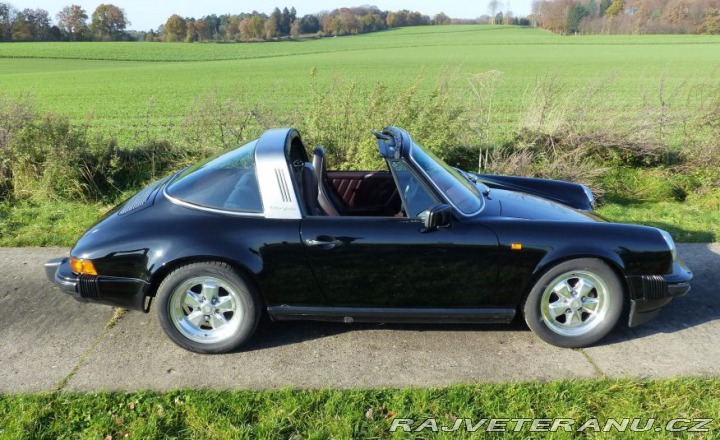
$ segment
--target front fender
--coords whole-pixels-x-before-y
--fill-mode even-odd
[[[590,190],[586,187],[576,183],[557,180],[535,178],[514,176],[496,175],[487,175],[477,174],[478,179],[491,188],[508,190],[530,194],[535,196],[554,201],[573,208],[585,211],[592,211],[594,208],[594,199]]]
[[[606,248],[598,246],[580,245],[569,245],[551,249],[537,264],[532,273],[534,279],[536,279],[542,274],[552,267],[565,261],[582,258],[598,258],[612,264],[621,274],[625,274],[626,266],[625,262],[618,253],[613,252]]]

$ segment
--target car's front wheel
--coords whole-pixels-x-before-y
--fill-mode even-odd
[[[181,266],[170,273],[159,286],[157,293],[157,311],[159,320],[164,331],[176,344],[188,350],[201,353],[223,353],[236,349],[249,339],[256,327],[260,317],[260,301],[254,289],[228,264],[220,262],[202,262]]]
[[[548,271],[538,280],[527,297],[523,309],[525,319],[529,327],[544,341],[557,346],[569,348],[585,347],[598,341],[607,335],[616,325],[623,311],[625,296],[621,280],[612,268],[599,259],[576,259],[559,264]]]

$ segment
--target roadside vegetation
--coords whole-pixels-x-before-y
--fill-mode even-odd
[[[577,428],[591,419],[597,419],[599,427],[604,427],[608,419],[640,418],[639,427],[645,427],[649,418],[656,420],[646,432],[593,432],[592,426],[581,433],[559,431],[552,438],[574,438],[580,436],[591,438],[714,438],[720,428],[716,418],[720,410],[720,382],[716,379],[666,379],[649,381],[613,380],[463,385],[446,388],[354,390],[198,391],[181,390],[164,393],[143,391],[134,393],[66,393],[0,395],[0,437],[5,439],[110,438],[196,438],[217,439],[240,438],[369,438],[413,437],[432,438],[475,438],[484,428],[475,433],[464,432],[464,425],[456,432],[443,432],[393,433],[389,431],[395,418],[405,418],[421,421],[434,416],[439,426],[451,428],[458,418],[470,418],[473,425],[485,418],[506,418],[575,419]],[[703,433],[655,431],[674,419],[701,419],[716,419],[703,428],[711,430]],[[513,432],[514,424],[508,423],[509,432],[496,434],[504,437],[524,439],[531,435],[527,425],[520,432]],[[693,423],[679,422],[675,428],[690,427]]]
[[[140,50],[129,50],[126,43],[50,43],[0,45],[0,61],[6,68],[0,74],[0,246],[68,245],[100,215],[148,183],[193,162],[250,140],[269,127],[294,126],[300,129],[308,146],[325,145],[333,168],[364,169],[381,167],[370,131],[391,124],[407,128],[417,140],[454,165],[473,171],[557,178],[589,184],[600,200],[599,213],[614,221],[636,222],[668,229],[678,241],[717,241],[720,233],[720,89],[713,73],[718,68],[707,54],[718,49],[720,38],[705,36],[580,37],[571,41],[542,31],[498,26],[438,26],[395,30],[381,34],[289,44],[238,45],[139,45]],[[562,71],[545,62],[546,58],[571,55],[579,58]],[[660,52],[683,60],[671,68],[657,65]],[[374,48],[372,61],[362,58],[368,48]],[[273,72],[284,69],[282,82]],[[77,59],[45,60],[57,56]],[[196,60],[220,60],[202,64]]]

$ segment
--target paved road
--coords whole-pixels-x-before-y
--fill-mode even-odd
[[[66,249],[26,249],[0,248],[0,348],[0,393],[62,390],[116,390],[194,388],[357,387],[446,385],[460,382],[534,380],[573,378],[627,377],[638,378],[720,374],[720,244],[680,244],[679,253],[696,274],[691,294],[668,305],[656,320],[634,329],[619,328],[598,346],[582,350],[557,349],[540,341],[521,323],[509,325],[381,325],[314,323],[263,323],[246,351],[227,355],[206,356],[189,353],[173,345],[164,335],[153,313],[129,312],[110,328],[106,328],[114,313],[110,307],[77,303],[61,294],[45,280],[41,265],[47,259],[68,253]]]

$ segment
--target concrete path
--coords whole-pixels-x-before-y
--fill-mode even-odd
[[[153,311],[149,314],[130,312],[118,319],[111,307],[78,303],[60,293],[45,279],[41,264],[49,258],[67,254],[67,248],[0,248],[0,343],[0,393],[63,390],[117,390],[194,388],[361,387],[441,386],[456,383],[484,381],[548,380],[574,378],[628,377],[639,378],[720,374],[720,244],[680,244],[678,252],[696,274],[691,293],[669,304],[656,320],[634,329],[618,328],[598,346],[582,350],[559,349],[541,342],[520,322],[510,325],[354,325],[302,322],[273,323],[264,321],[248,347],[243,352],[214,356],[192,354],[177,347],[164,336]]]

